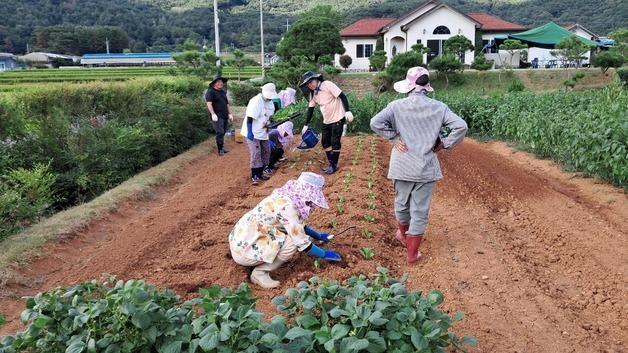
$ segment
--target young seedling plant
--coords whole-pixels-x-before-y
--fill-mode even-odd
[[[374,257],[375,254],[374,253],[373,249],[368,247],[365,247],[361,248],[360,252],[363,257],[368,260]]]
[[[362,236],[365,238],[369,239],[373,237],[373,234],[369,229],[365,228],[363,229],[362,230]]]
[[[339,203],[341,204],[336,205],[337,210],[339,214],[344,214],[345,210],[344,204],[343,203]]]
[[[333,220],[330,220],[329,224],[332,229],[336,229],[338,225],[338,223],[336,219],[331,219]]]
[[[368,213],[367,212],[364,216],[365,220],[367,220],[369,222],[374,223],[376,219],[375,218],[372,214]]]
[[[367,204],[368,209],[371,210],[375,210],[376,208],[376,203],[372,201],[369,201]]]

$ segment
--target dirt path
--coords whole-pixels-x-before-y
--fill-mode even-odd
[[[563,173],[549,162],[536,160],[523,153],[516,153],[501,143],[482,144],[468,140],[455,151],[440,156],[446,178],[438,184],[423,252],[426,259],[419,266],[407,267],[403,257],[405,251],[389,239],[395,223],[391,210],[391,188],[385,177],[389,146],[380,140],[371,152],[371,137],[347,139],[341,172],[329,178],[326,192],[333,209],[313,214],[312,225],[339,231],[353,224],[358,228],[337,238],[332,246],[345,254],[346,266],[325,265],[315,269],[312,259],[304,255],[274,276],[284,283],[277,291],[256,291],[261,311],[272,314],[270,299],[298,281],[313,275],[342,279],[352,274],[373,272],[378,265],[389,267],[396,274],[410,272],[410,287],[418,290],[440,289],[446,294],[446,309],[466,312],[466,318],[455,327],[458,333],[476,335],[480,343],[476,352],[628,352],[628,221],[628,197],[620,190]],[[268,183],[257,187],[249,186],[246,146],[236,145],[226,157],[211,156],[199,159],[183,169],[175,182],[163,188],[152,202],[128,202],[120,210],[64,243],[49,246],[49,255],[21,270],[0,292],[0,310],[10,321],[0,332],[7,333],[20,328],[16,318],[23,306],[18,297],[56,286],[99,277],[105,272],[124,278],[142,278],[159,286],[172,288],[185,297],[193,296],[200,287],[212,285],[234,286],[246,280],[246,271],[229,259],[226,235],[238,218],[275,188],[307,169],[318,170],[318,159],[323,155],[310,152],[288,161]],[[364,260],[358,250],[367,246],[374,249],[375,259]],[[374,186],[369,190],[368,183],[374,157],[380,162],[374,167]],[[335,207],[344,200],[344,212]],[[372,199],[375,211],[366,206]],[[365,219],[366,213],[375,217],[372,221]]]

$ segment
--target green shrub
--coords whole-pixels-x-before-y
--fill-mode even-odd
[[[117,185],[140,171],[182,152],[207,138],[209,125],[205,106],[201,97],[204,87],[202,81],[186,78],[163,78],[159,79],[141,79],[112,84],[100,83],[47,87],[1,95],[0,101],[0,176],[5,179],[12,170],[31,170],[38,165],[48,165],[49,172],[55,176],[52,199],[52,208],[57,210],[88,200]],[[0,232],[7,234],[3,221]],[[40,212],[33,212],[33,219],[39,217]],[[19,224],[28,224],[29,220],[25,219]]]
[[[325,74],[327,74],[327,77],[332,78],[337,75],[342,71],[332,65],[324,65],[322,69]]]
[[[246,106],[251,98],[252,98],[261,92],[261,87],[248,83],[229,83],[229,90],[233,102],[230,104],[241,106]]]
[[[485,55],[484,53],[479,53],[475,58],[474,62],[471,65],[471,69],[474,69],[480,71],[484,71],[488,70],[492,68],[494,63],[494,60],[488,60]]]
[[[525,89],[525,87],[522,81],[518,78],[514,78],[511,82],[508,88],[508,92],[523,92]]]
[[[290,289],[285,293],[290,305],[282,296],[275,300],[288,315],[288,319],[278,315],[267,323],[256,309],[251,290],[244,283],[236,290],[215,287],[200,290],[200,297],[181,303],[180,298],[170,290],[160,291],[142,281],[131,280],[127,281],[87,282],[68,289],[59,288],[28,298],[21,319],[27,326],[26,331],[4,338],[0,344],[0,353],[14,353],[23,351],[54,352],[148,352],[171,353],[220,352],[327,352],[331,346],[342,352],[396,352],[395,348],[430,347],[441,349],[451,346],[456,349],[465,343],[475,343],[473,338],[458,339],[449,329],[454,320],[438,308],[444,297],[438,292],[431,292],[428,296],[406,290],[402,284],[388,278],[384,269],[380,269],[380,274],[371,281],[362,276],[349,279],[346,285],[330,283],[321,284],[317,278],[299,284],[298,289]],[[312,311],[318,304],[325,312]],[[351,293],[344,299],[339,295]],[[357,299],[365,299],[358,306]],[[323,322],[336,325],[323,326]],[[324,304],[324,299],[334,300]]]
[[[623,84],[624,86],[628,86],[628,67],[621,67],[616,70],[618,76],[620,80]]]
[[[621,67],[625,63],[625,58],[621,54],[610,51],[605,51],[594,56],[593,60],[593,64],[601,68],[602,72],[605,73],[610,67],[617,68]]]
[[[0,222],[3,226],[0,229],[0,239],[8,235],[42,216],[46,214],[53,204],[53,188],[56,178],[49,170],[49,165],[38,164],[33,169],[29,170],[22,168],[11,170],[0,179]]]
[[[454,73],[462,71],[463,65],[453,54],[447,53],[432,60],[429,65],[430,69],[436,70],[439,76],[444,76],[446,81],[447,85],[449,84],[449,77]]]

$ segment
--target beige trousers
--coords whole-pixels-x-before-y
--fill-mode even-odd
[[[297,247],[293,242],[290,236],[286,236],[285,240],[284,245],[280,248],[276,258],[277,259],[283,262],[287,262],[295,255],[297,251]],[[265,262],[257,260],[247,258],[243,256],[239,256],[232,253],[233,260],[240,265],[249,267],[252,266],[256,266],[260,265]]]

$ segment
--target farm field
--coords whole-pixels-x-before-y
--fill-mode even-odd
[[[135,78],[163,76],[170,75],[169,73],[172,68],[166,67],[137,67],[133,68],[92,68],[50,69],[20,70],[4,72],[0,73],[0,92],[7,91],[24,86],[40,84],[61,83],[76,83],[98,81],[110,82],[111,81],[124,81]],[[261,67],[257,66],[246,67],[241,70],[241,79],[247,79],[261,75]],[[238,77],[238,73],[236,69],[232,67],[223,67],[223,75],[228,78],[234,79]]]
[[[328,178],[325,192],[330,202],[330,210],[314,212],[311,222],[315,227],[337,233],[351,226],[357,227],[335,238],[329,246],[344,254],[344,264],[315,266],[313,259],[303,254],[273,276],[283,282],[280,288],[270,291],[254,290],[260,309],[269,316],[275,313],[270,299],[313,275],[342,280],[354,274],[375,272],[376,266],[387,266],[396,277],[408,271],[410,289],[421,290],[440,289],[445,295],[445,308],[452,313],[463,310],[467,317],[453,327],[457,333],[477,336],[480,345],[471,352],[623,352],[628,346],[627,294],[628,250],[625,236],[628,232],[628,199],[623,190],[561,172],[556,165],[513,150],[502,143],[479,143],[469,138],[453,152],[440,154],[445,179],[438,183],[423,252],[425,259],[420,265],[410,267],[405,264],[405,250],[393,242],[392,188],[386,177],[390,145],[369,135],[345,139],[340,172]],[[124,279],[141,278],[190,298],[201,288],[215,284],[234,287],[247,279],[247,271],[230,260],[226,236],[236,220],[275,188],[304,170],[319,171],[320,150],[292,155],[271,180],[257,188],[249,185],[246,145],[229,144],[230,153],[222,159],[213,154],[199,158],[183,168],[173,182],[161,189],[151,201],[128,200],[121,208],[61,242],[47,246],[47,255],[6,277],[0,290],[0,312],[7,317],[8,324],[0,328],[0,336],[21,329],[17,318],[24,305],[19,298],[58,286],[101,277],[104,273],[115,274]]]

